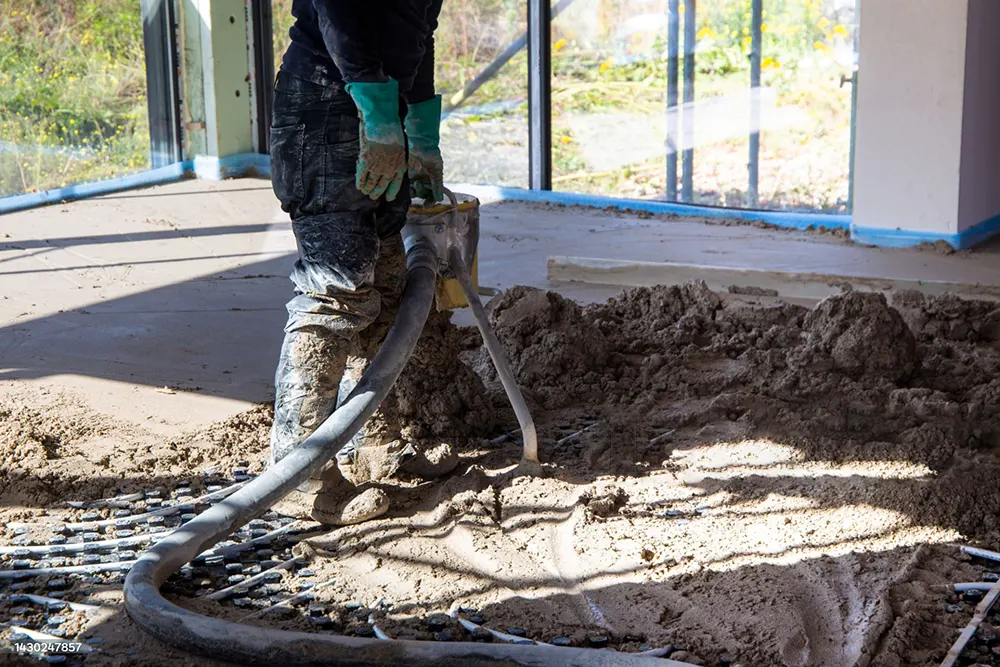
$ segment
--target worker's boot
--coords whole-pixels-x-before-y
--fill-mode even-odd
[[[380,488],[367,488],[359,493],[357,487],[345,480],[336,465],[331,463],[315,478],[311,479],[287,495],[273,507],[274,512],[300,519],[311,519],[325,525],[334,526],[352,525],[373,519],[385,514],[390,506],[389,496]]]
[[[391,395],[352,440],[337,455],[340,470],[348,480],[355,484],[375,483],[383,481],[402,471],[408,476],[427,480],[438,478],[452,471],[458,464],[458,455],[448,443],[441,443],[431,446],[412,444],[402,433],[400,416],[396,409]],[[341,398],[346,397],[355,385],[356,379],[364,365],[364,359],[349,358],[345,375],[341,385]]]

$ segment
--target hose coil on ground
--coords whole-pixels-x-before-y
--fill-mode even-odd
[[[400,309],[383,345],[346,401],[303,443],[245,486],[188,522],[144,552],[131,568],[124,585],[125,609],[131,619],[151,636],[183,650],[239,664],[296,666],[329,665],[360,667],[406,665],[410,667],[512,665],[539,667],[608,667],[678,663],[605,651],[528,645],[499,645],[472,643],[439,643],[375,639],[286,631],[245,625],[204,616],[169,602],[160,594],[160,586],[181,567],[249,521],[265,513],[277,501],[319,469],[365,424],[387,395],[414,350],[430,310],[435,290],[437,258],[432,246],[418,241],[407,250],[408,276]]]

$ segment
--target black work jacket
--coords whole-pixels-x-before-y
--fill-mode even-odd
[[[297,20],[290,30],[291,45],[283,56],[282,69],[294,75],[324,86],[334,86],[355,82],[384,82],[391,78],[398,82],[401,94],[409,104],[427,101],[435,94],[434,77],[434,35],[443,0],[293,0],[292,13]]]

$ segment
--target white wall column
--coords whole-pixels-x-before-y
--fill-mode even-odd
[[[852,234],[857,240],[883,246],[904,246],[943,240],[958,248],[968,247],[1000,229],[1000,196],[1000,50],[993,36],[1000,30],[1000,4],[993,0],[861,0],[854,212]]]

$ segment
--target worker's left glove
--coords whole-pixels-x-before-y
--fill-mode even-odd
[[[378,199],[384,194],[387,200],[393,201],[400,191],[406,171],[406,151],[405,138],[399,116],[399,103],[398,84],[394,79],[384,83],[360,82],[347,84],[345,88],[354,101],[361,115],[360,140],[360,149],[356,175],[356,184],[359,190],[373,199]]]
[[[409,147],[408,171],[412,194],[431,202],[440,202],[443,198],[443,161],[440,150],[440,126],[442,106],[442,99],[439,94],[427,101],[410,105],[404,123]]]

